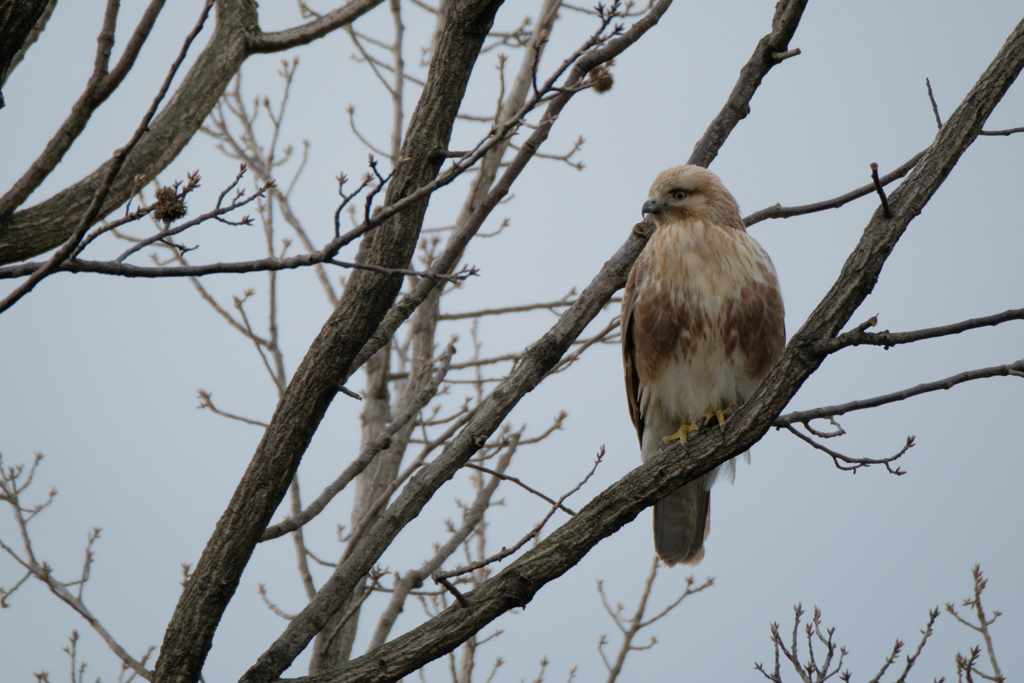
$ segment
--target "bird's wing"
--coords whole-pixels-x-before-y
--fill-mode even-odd
[[[750,237],[743,232],[745,246],[755,255],[754,266],[745,275],[746,282],[742,289],[742,295],[738,306],[734,307],[726,325],[732,330],[727,330],[726,339],[734,334],[740,350],[745,358],[744,369],[749,377],[758,382],[762,381],[781,356],[785,345],[784,308],[777,276],[770,259],[765,251]]]
[[[646,264],[645,252],[641,254],[630,272],[624,292],[620,317],[620,329],[622,345],[624,376],[629,413],[642,447],[644,423],[640,407],[640,382],[635,363],[635,351],[633,335],[633,315],[638,293],[638,285],[643,275]]]

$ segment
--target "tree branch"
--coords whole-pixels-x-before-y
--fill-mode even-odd
[[[861,329],[855,329],[820,343],[817,348],[821,352],[830,354],[847,347],[865,345],[882,346],[887,349],[894,346],[929,339],[957,334],[962,332],[987,326],[993,326],[1014,320],[1024,320],[1024,309],[1012,309],[986,317],[970,319],[948,325],[906,332],[894,333],[887,331],[867,334],[866,329],[877,324],[877,320]]]
[[[0,313],[6,310],[28,293],[44,278],[56,270],[63,261],[73,253],[91,225],[97,219],[105,200],[112,190],[113,184],[126,162],[126,158],[148,130],[149,124],[152,120],[191,44],[203,26],[214,0],[207,0],[199,19],[185,40],[160,89],[131,139],[124,147],[115,151],[99,186],[94,193],[91,201],[67,240],[42,267],[33,272],[26,280],[0,302]]]
[[[12,2],[2,9],[0,24],[0,89],[4,85],[10,73],[21,59],[25,49],[35,41],[41,31],[40,24],[44,25],[53,9],[51,0],[25,0],[21,2]],[[4,98],[0,92],[0,109],[4,106]]]
[[[259,541],[263,542],[277,538],[303,526],[317,516],[335,496],[339,493],[382,451],[390,446],[391,438],[425,407],[435,395],[449,368],[455,349],[450,343],[439,360],[439,365],[433,377],[410,404],[406,411],[392,420],[360,455],[349,464],[337,479],[333,482],[300,514],[290,517],[278,524],[268,527]]]
[[[687,457],[681,457],[681,445],[665,449],[599,495],[550,536],[467,597],[471,608],[451,608],[419,627],[343,667],[313,677],[294,679],[306,683],[340,683],[344,681],[393,681],[456,647],[506,610],[526,605],[541,587],[569,570],[594,546],[665,495],[746,450],[760,438],[810,374],[816,370],[824,357],[810,350],[815,341],[835,335],[870,292],[887,257],[911,220],[918,215],[980,130],[983,123],[1024,66],[1024,22],[1020,23],[961,105],[957,108],[911,175],[889,198],[894,218],[885,220],[877,210],[834,286],[789,343],[783,357],[752,397],[735,413],[725,433],[705,432],[688,441]],[[402,493],[370,536],[387,536],[380,541],[385,547],[393,539],[393,526],[402,522],[393,516],[418,512],[435,478],[443,478],[460,459],[459,450],[473,451],[472,440],[481,438],[480,420],[473,421],[444,452],[413,479],[419,485]],[[486,401],[504,404],[544,357],[558,337],[554,329],[528,351],[522,363]],[[350,559],[356,569],[377,555],[360,549]],[[586,291],[562,319],[575,314],[592,292]],[[489,421],[497,405],[480,406],[478,417]]]
[[[816,449],[827,453],[833,460],[836,467],[841,470],[855,472],[859,469],[881,464],[885,466],[889,473],[900,476],[906,473],[897,466],[894,470],[889,464],[905,455],[908,450],[915,445],[913,435],[909,436],[904,446],[894,455],[879,459],[861,458],[853,458],[837,452],[816,441],[792,427],[792,425],[785,425],[786,429],[799,438]]]
[[[497,472],[491,469],[472,463],[467,463],[465,466],[491,475],[500,479],[509,481],[513,483],[550,504],[570,515],[575,515],[575,512],[526,484],[519,479],[515,477]]]
[[[785,218],[823,211],[829,209],[838,208],[854,200],[877,191],[873,182],[845,194],[832,199],[801,206],[789,207],[783,207],[779,204],[755,212],[745,217],[744,222],[747,227],[767,219]],[[880,178],[881,185],[885,186],[896,180],[904,177],[924,155],[924,150],[914,156],[895,170]]]
[[[358,18],[383,2],[383,0],[351,0],[344,5],[298,27],[267,33],[256,31],[248,36],[247,46],[250,53],[272,53],[307,44],[336,30],[349,25]]]
[[[277,34],[259,34],[256,3],[251,0],[222,0],[218,2],[217,25],[209,42],[162,111],[152,122],[147,133],[125,161],[123,172],[113,186],[96,219],[102,218],[126,201],[134,190],[137,176],[153,178],[177,157],[213,109],[246,58],[263,47],[263,38],[273,42]],[[8,215],[0,213],[0,264],[14,263],[41,254],[66,242],[94,196],[94,191],[110,167],[108,161],[88,176],[37,205]],[[352,21],[371,9],[375,2],[357,1],[330,14]]]
[[[114,26],[116,22],[117,6],[109,7],[104,22],[104,27],[99,37],[94,70],[85,89],[73,106],[70,113],[44,150],[25,173],[0,200],[0,217],[7,216],[22,204],[62,160],[65,154],[87,125],[93,112],[116,90],[133,66],[136,58],[151,31],[166,0],[151,0],[113,71],[108,72],[108,63],[114,40]]]
[[[285,493],[303,455],[354,358],[381,321],[401,287],[403,277],[359,270],[352,273],[341,299],[296,370],[249,465],[207,545],[169,623],[156,665],[155,682],[197,681],[222,615],[237,586],[244,568]],[[385,205],[393,204],[435,179],[444,158],[436,153],[448,148],[452,125],[482,43],[499,2],[476,3],[465,1],[451,2],[448,18],[429,71],[427,84],[411,118],[401,157],[410,160],[400,165],[388,186]],[[405,211],[386,220],[367,241],[363,262],[390,268],[406,268],[414,251],[428,198],[424,197]],[[262,657],[247,677],[259,671],[262,679],[279,676],[295,655],[285,654],[279,658]],[[304,623],[301,615],[287,625],[286,634]],[[302,648],[320,628],[306,634]]]
[[[721,147],[737,124],[750,113],[750,100],[771,68],[782,61],[776,54],[789,52],[789,44],[800,22],[807,0],[779,0],[772,23],[772,31],[760,40],[747,64],[741,69],[740,76],[726,103],[697,143],[687,163],[707,168],[717,155]]]
[[[491,556],[472,563],[468,566],[459,567],[445,572],[434,572],[431,576],[438,584],[444,580],[475,571],[487,565],[501,560],[514,554],[528,542],[536,537],[558,509],[564,509],[563,502],[579,490],[592,476],[602,461],[606,451],[602,445],[597,454],[593,467],[578,484],[569,491],[561,496],[558,501],[553,501],[550,509],[543,519],[529,532],[510,548],[504,547],[498,552]]]
[[[1024,359],[1011,364],[991,367],[965,372],[932,382],[922,384],[899,391],[868,399],[859,400],[833,406],[829,406],[808,410],[788,413],[775,419],[771,425],[778,427],[785,427],[790,424],[807,422],[814,419],[839,416],[849,412],[871,408],[903,400],[929,392],[949,389],[958,384],[973,380],[999,376],[1013,376],[1024,377]]]

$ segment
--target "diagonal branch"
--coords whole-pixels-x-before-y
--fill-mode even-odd
[[[789,50],[789,44],[800,22],[807,0],[779,0],[772,23],[772,31],[760,40],[748,62],[741,70],[740,76],[723,108],[710,125],[696,145],[687,163],[707,167],[711,164],[723,144],[737,124],[750,113],[750,101],[766,75],[775,65],[784,60],[779,58]]]
[[[152,178],[174,160],[204,122],[247,57],[280,38],[286,39],[275,43],[285,46],[291,31],[268,34],[260,33],[255,1],[247,0],[223,0],[218,3],[217,24],[209,42],[161,112],[151,123],[147,134],[124,162],[123,172],[113,186],[97,217],[102,218],[126,201],[134,191],[136,176]],[[13,263],[37,256],[66,242],[94,196],[95,191],[110,165],[109,161],[84,178],[37,205],[11,214],[0,213],[0,264]],[[381,0],[354,0],[330,14],[331,20],[312,31],[333,30],[361,16],[378,4]],[[305,42],[316,38],[307,36]]]
[[[403,277],[358,270],[349,278],[343,296],[300,363],[278,405],[268,427],[183,592],[165,634],[153,679],[160,683],[197,681],[223,614],[238,585],[244,568],[280,503],[313,436],[344,380],[355,356],[379,324],[401,288]],[[481,44],[500,3],[496,0],[485,3],[455,0],[448,7],[449,14],[428,74],[428,82],[411,117],[401,156],[405,159],[388,184],[385,205],[393,205],[436,178],[444,159],[437,152],[448,148],[452,128]],[[363,262],[388,268],[407,268],[416,245],[428,198],[423,197],[402,213],[392,216],[375,230],[366,246]],[[264,656],[256,665],[263,679],[276,678],[294,659],[286,655],[268,662]],[[289,623],[287,632],[303,624],[302,614]],[[304,639],[300,652],[319,628]],[[357,580],[369,573],[370,564]]]
[[[910,221],[921,211],[981,129],[982,124],[1024,67],[1024,22],[1020,23],[961,105],[957,108],[913,172],[890,198],[893,219],[884,219],[877,210],[837,281],[802,328],[792,338],[783,357],[754,395],[736,412],[726,433],[705,432],[689,441],[687,458],[680,457],[681,446],[674,446],[656,455],[599,495],[560,528],[469,596],[471,608],[451,608],[419,627],[343,667],[317,675],[316,683],[337,683],[361,680],[394,681],[434,658],[454,649],[486,624],[512,608],[525,606],[544,585],[565,573],[602,540],[636,517],[640,511],[685,483],[695,479],[749,448],[768,430],[777,415],[824,358],[811,349],[818,340],[836,335],[871,290],[885,261]],[[472,440],[482,435],[476,420],[430,465],[413,479],[419,484],[415,493],[405,490],[374,530],[388,535],[382,542],[390,544],[394,515],[419,510],[414,500],[430,496],[420,490],[435,478],[446,474],[458,450],[473,451]],[[505,403],[507,394],[520,389],[526,367],[535,372],[558,338],[553,330],[529,350],[520,366],[487,401]],[[491,415],[498,405],[481,406],[477,418]],[[574,313],[592,292],[587,291],[562,319]],[[360,549],[350,559],[359,570]],[[363,562],[376,556],[366,552]]]
[[[863,329],[857,329],[844,333],[838,337],[824,341],[818,346],[822,352],[831,353],[850,346],[869,345],[883,346],[887,349],[894,346],[929,339],[957,334],[968,330],[997,325],[1014,320],[1024,320],[1024,308],[1008,310],[994,315],[971,319],[948,325],[899,333],[893,333],[886,331],[875,333],[866,333],[866,328],[875,325],[877,320]]]
[[[381,432],[375,440],[369,444],[359,456],[349,464],[337,479],[333,482],[313,501],[302,512],[266,529],[259,541],[263,542],[277,538],[303,526],[317,516],[335,496],[343,490],[359,473],[363,471],[378,454],[390,446],[392,437],[423,409],[436,394],[449,368],[451,359],[455,351],[454,346],[450,343],[441,357],[437,371],[431,379],[410,404],[409,408],[390,422]]]
[[[840,207],[854,200],[872,193],[876,191],[876,185],[872,182],[835,198],[806,205],[791,207],[783,207],[779,204],[757,211],[745,217],[743,222],[747,228],[766,219],[787,218],[817,212]],[[880,178],[880,183],[884,186],[906,176],[924,154],[923,150],[893,171]]]
[[[1011,376],[1024,377],[1024,359],[1014,363],[964,372],[936,381],[922,384],[899,391],[877,397],[803,411],[788,413],[775,419],[771,424],[776,427],[784,427],[791,424],[807,422],[814,419],[839,416],[849,412],[871,408],[899,401],[929,392],[949,389],[964,382],[998,376]]]
[[[113,46],[118,3],[108,4],[107,13],[104,19],[104,27],[99,37],[94,70],[85,89],[73,106],[70,113],[40,155],[25,173],[0,200],[0,216],[7,216],[22,204],[62,160],[65,154],[87,125],[94,111],[116,90],[133,66],[136,58],[149,35],[166,0],[151,0],[114,69],[108,72],[110,51]]]
[[[570,515],[575,515],[575,512],[542,493],[522,482],[519,478],[497,472],[489,468],[472,463],[467,463],[466,467],[480,471],[491,475],[500,479],[509,481],[513,483],[555,507]]]

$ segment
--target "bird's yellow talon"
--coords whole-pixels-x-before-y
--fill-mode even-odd
[[[663,438],[664,443],[671,443],[675,441],[679,441],[685,444],[690,433],[698,431],[700,427],[695,423],[691,423],[689,424],[682,424],[677,432]]]
[[[718,421],[720,430],[724,435],[726,422],[726,415],[732,412],[735,406],[735,403],[733,403],[723,409],[715,410],[714,414]]]
[[[716,416],[720,426],[724,426],[726,422],[726,415],[732,412],[735,407],[735,403],[733,403],[726,407],[726,408],[714,411],[714,415]]]

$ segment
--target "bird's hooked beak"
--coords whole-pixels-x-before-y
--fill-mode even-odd
[[[662,207],[653,200],[647,200],[642,207],[642,218],[646,219],[647,214],[658,214],[662,212]]]

